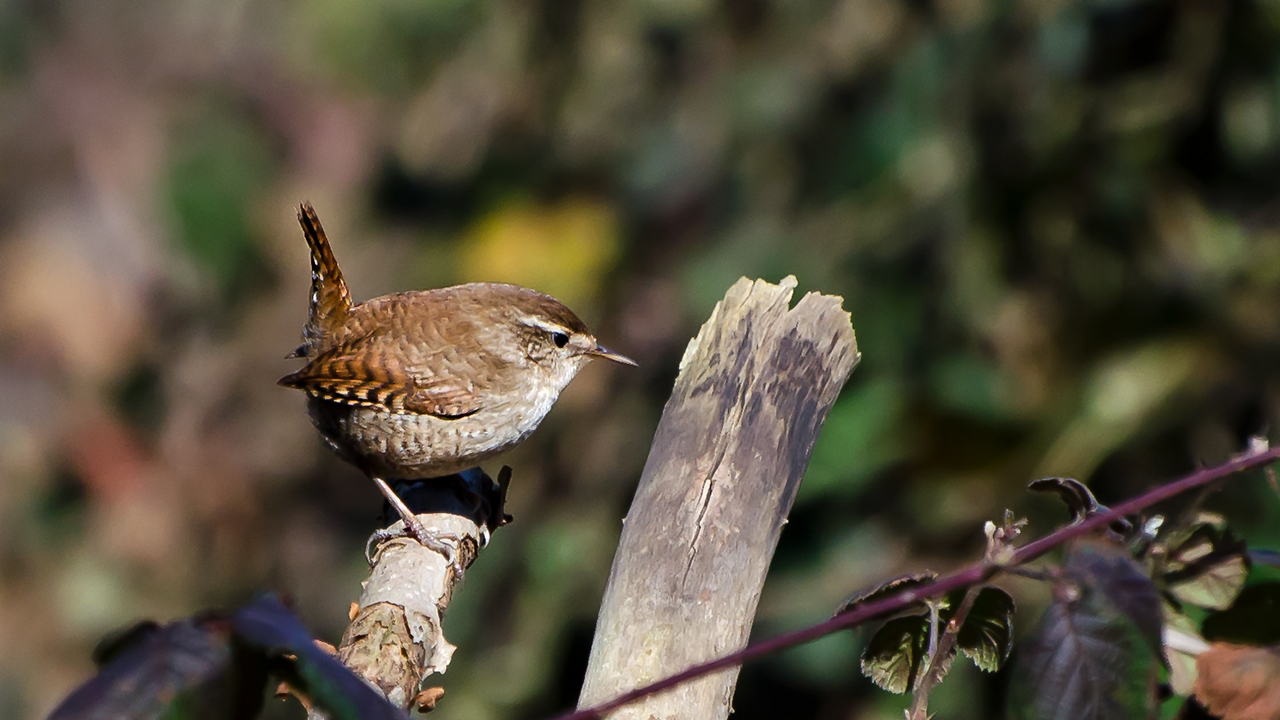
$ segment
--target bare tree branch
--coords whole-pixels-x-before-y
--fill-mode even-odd
[[[403,484],[398,493],[427,529],[437,533],[439,540],[452,549],[458,563],[453,567],[443,555],[403,535],[403,521],[398,521],[370,538],[371,571],[351,623],[338,646],[338,658],[355,673],[381,690],[390,702],[402,708],[431,704],[442,694],[438,689],[421,687],[430,675],[444,673],[455,649],[444,637],[440,623],[455,588],[463,578],[457,569],[468,567],[487,543],[491,532],[509,520],[502,509],[510,468],[504,467],[497,483],[477,468],[452,476]],[[317,711],[311,710],[310,718],[324,717]]]

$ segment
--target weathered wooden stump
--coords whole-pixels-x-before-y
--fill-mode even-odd
[[[859,356],[852,324],[838,297],[809,294],[788,310],[796,280],[790,276],[777,285],[742,278],[728,292],[686,350],[671,398],[667,403],[621,537],[599,618],[579,707],[588,707],[701,662],[737,650],[746,645],[765,575],[822,423]],[[728,717],[737,669],[714,674],[613,712],[611,719],[703,720]]]

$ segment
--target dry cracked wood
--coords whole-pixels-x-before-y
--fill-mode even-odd
[[[767,569],[823,420],[859,357],[851,322],[838,297],[809,294],[788,310],[796,280],[789,276],[778,285],[742,279],[730,289],[686,351],[672,395],[666,406],[625,525],[600,614],[579,706],[587,707],[700,662],[737,650],[746,644]],[[616,711],[609,717],[630,720],[727,718],[737,670],[712,675]]]

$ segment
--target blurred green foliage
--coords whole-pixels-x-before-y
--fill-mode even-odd
[[[223,294],[223,302],[233,301],[263,282],[263,262],[249,217],[253,204],[271,184],[278,162],[273,161],[271,147],[260,126],[215,102],[192,109],[190,125],[177,131],[173,140],[167,189],[177,225],[175,235],[182,248],[201,264],[203,272],[212,278]]]

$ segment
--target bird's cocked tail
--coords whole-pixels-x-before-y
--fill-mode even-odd
[[[303,331],[304,344],[292,354],[296,357],[313,355],[322,341],[343,325],[352,307],[349,291],[325,233],[316,213],[309,202],[302,202],[299,207],[297,216],[310,249],[311,285],[308,321]]]

